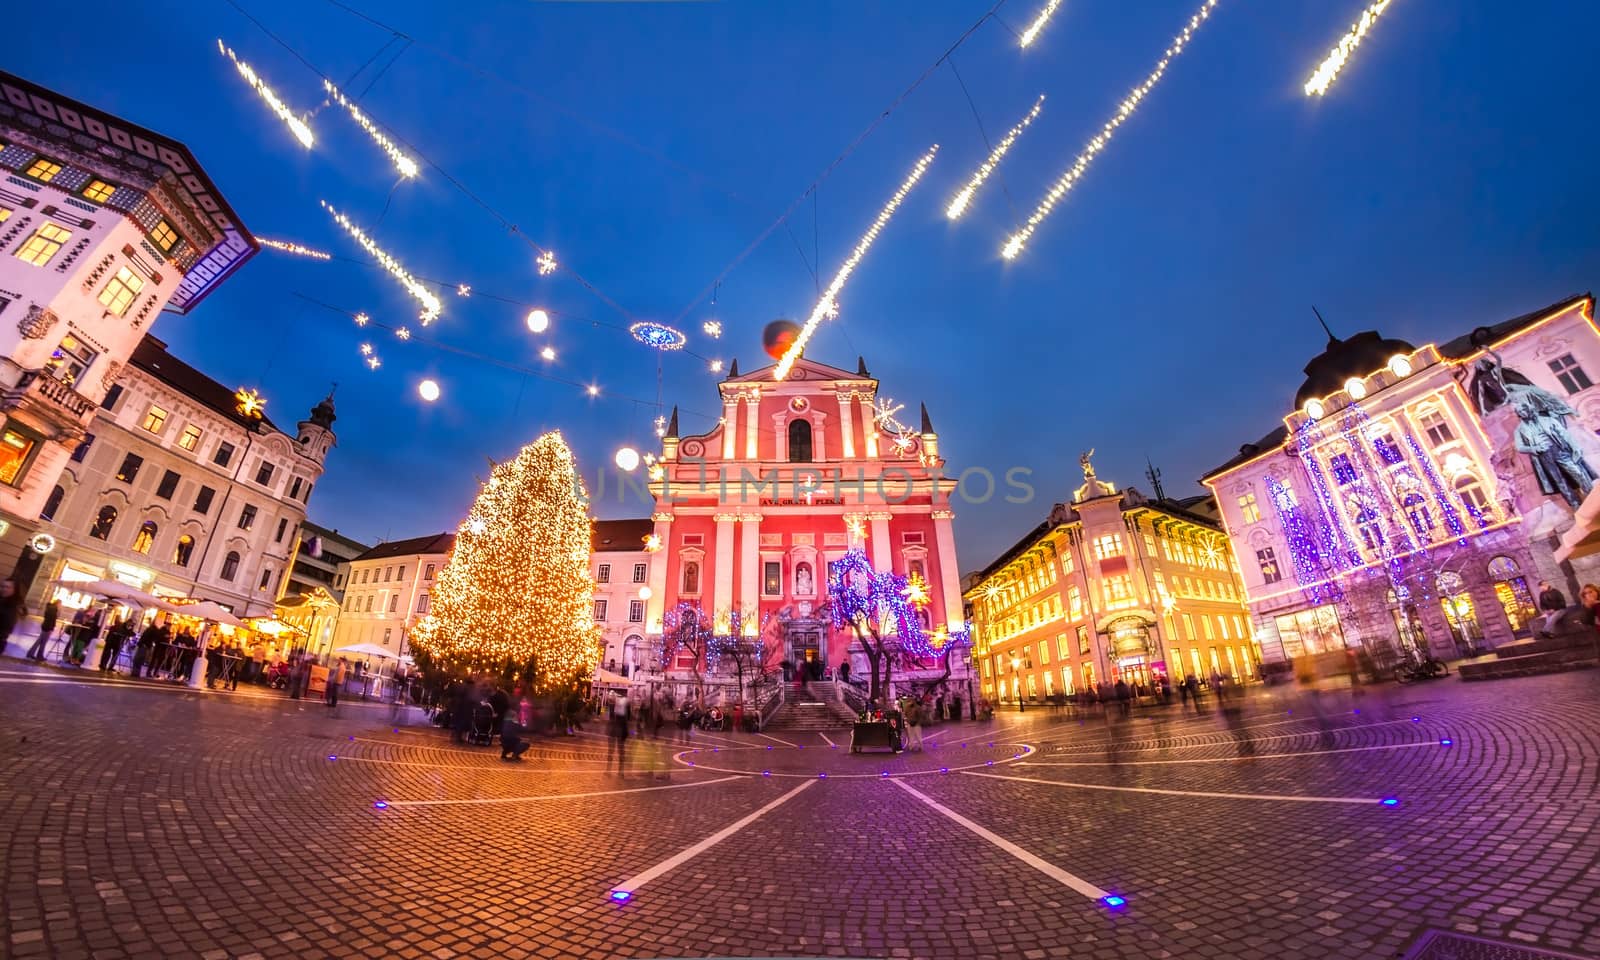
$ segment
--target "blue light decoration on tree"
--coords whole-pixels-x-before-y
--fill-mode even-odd
[[[829,565],[829,612],[835,628],[849,628],[866,653],[871,668],[870,697],[877,699],[882,692],[891,657],[898,648],[915,654],[932,649],[920,617],[907,596],[907,579],[891,571],[876,571],[863,551],[856,547]]]
[[[703,670],[715,669],[718,652],[717,637],[699,605],[684,601],[664,613],[663,630],[658,641],[658,657],[664,672],[670,663],[681,655],[689,657],[697,689],[703,685]]]

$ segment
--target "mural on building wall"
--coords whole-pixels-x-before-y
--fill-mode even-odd
[[[1560,397],[1535,384],[1519,371],[1506,366],[1497,352],[1488,349],[1477,362],[1470,383],[1470,392],[1475,406],[1486,427],[1500,427],[1490,433],[1507,433],[1516,452],[1525,455],[1543,495],[1558,496],[1575,510],[1594,485],[1596,476],[1567,421],[1578,412]]]

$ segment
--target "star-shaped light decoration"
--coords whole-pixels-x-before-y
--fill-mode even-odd
[[[558,263],[552,251],[546,250],[537,259],[537,268],[540,276],[548,276],[554,273],[558,268]]]
[[[892,442],[898,453],[906,453],[914,444],[914,438],[906,433],[900,433],[895,436]]]
[[[657,463],[649,466],[648,471],[648,476],[651,482],[658,482],[664,479],[665,473],[664,467],[661,464]]]
[[[720,373],[723,369],[723,361],[719,359],[716,359],[709,362],[710,371],[714,373]]]
[[[655,454],[646,452],[641,458],[646,465],[651,465],[655,464],[657,459]]]
[[[942,650],[945,645],[949,642],[950,638],[949,633],[942,626],[929,633],[928,638],[929,643],[933,650],[937,652]]]
[[[662,548],[662,542],[660,536],[654,533],[646,535],[642,538],[645,552],[650,553],[656,552]]]
[[[851,515],[845,518],[845,524],[850,537],[855,540],[865,540],[868,536],[867,523],[864,517],[857,515]]]
[[[372,344],[368,343],[362,343],[359,348],[359,349],[363,356],[371,356],[374,351]]]
[[[263,419],[266,401],[258,390],[241,386],[234,395],[237,412],[242,416],[253,419]]]
[[[367,363],[370,369],[377,370],[381,365],[380,359],[376,356],[372,356],[367,359]]]
[[[1217,543],[1214,541],[1206,544],[1202,549],[1202,554],[1208,562],[1214,565],[1220,565],[1221,559],[1221,552]]]
[[[360,312],[355,315],[353,319],[358,327],[365,327],[370,321],[369,315],[364,312]]]
[[[902,592],[903,597],[914,607],[920,608],[927,605],[930,601],[927,583],[920,573],[913,571],[907,579],[905,588]]]
[[[463,297],[469,297],[471,294],[471,285],[464,283],[458,283],[456,290],[457,295]]]
[[[722,331],[722,326],[719,320],[707,320],[702,325],[703,332],[710,337],[714,339],[720,338]]]
[[[412,335],[408,328],[404,327],[400,327],[395,332],[398,338],[403,341],[408,341]]]

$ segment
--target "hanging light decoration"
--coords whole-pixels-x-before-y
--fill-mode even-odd
[[[442,303],[436,295],[413,276],[393,257],[383,249],[356,224],[325,201],[321,201],[322,207],[330,213],[334,220],[395,278],[408,293],[422,304],[423,308],[419,316],[425,327],[442,314]]]
[[[1049,0],[1030,25],[1022,33],[1019,38],[1019,46],[1025,48],[1031,45],[1051,17],[1060,5],[1063,0]]]
[[[1013,126],[995,147],[986,160],[978,169],[965,187],[953,198],[946,211],[948,219],[958,219],[966,209],[976,191],[998,166],[1000,161],[1021,134],[1040,113],[1045,97],[1041,94],[1032,109],[1017,124]]]
[[[330,81],[324,78],[323,85],[333,101],[342,106],[357,124],[363,128],[382,151],[389,157],[403,178],[415,178],[419,172],[419,167],[416,161],[405,153],[392,141],[352,102],[346,99],[342,92]]]
[[[545,332],[550,324],[549,314],[543,309],[535,308],[526,315],[526,325],[529,331],[536,334]]]
[[[1308,97],[1325,95],[1349,58],[1392,0],[1377,0],[1364,9],[1359,19],[1320,64],[1304,85],[1304,92]]]
[[[297,243],[266,238],[257,236],[256,240],[261,246],[282,252],[312,259],[327,261],[332,259],[331,254],[303,246]]]
[[[247,63],[239,59],[231,48],[219,38],[217,42],[219,52],[231,60],[242,78],[253,87],[262,99],[277,116],[288,126],[291,132],[304,148],[309,149],[314,145],[315,136],[307,123],[293,112]]]
[[[425,379],[418,385],[418,392],[420,397],[425,401],[431,403],[437,401],[442,393],[439,384],[435,381],[431,379]]]

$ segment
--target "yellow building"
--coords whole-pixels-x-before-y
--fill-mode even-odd
[[[1152,500],[1133,488],[1122,491],[1097,478],[1087,453],[1080,459],[1086,480],[1068,504],[1057,504],[1049,517],[972,579],[964,595],[973,622],[973,655],[984,695],[994,702],[1038,701],[1120,678],[1147,686],[1164,675],[1176,682],[1192,673],[1204,679],[1214,672],[1240,680],[1255,680],[1260,655],[1250,635],[1248,614],[1236,565],[1210,496],[1173,500],[1159,495]]]

